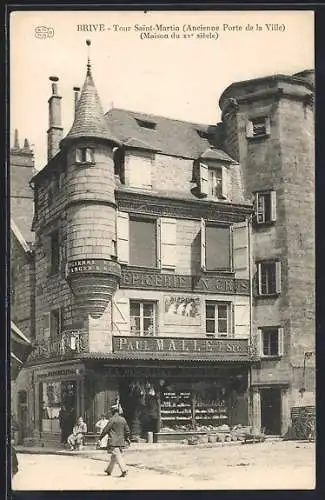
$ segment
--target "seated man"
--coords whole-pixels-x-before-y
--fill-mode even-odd
[[[73,428],[73,430],[72,434],[68,437],[67,441],[69,445],[71,450],[77,449],[75,448],[81,449],[82,446],[84,441],[84,436],[87,432],[87,426],[82,417],[79,417],[76,424]]]

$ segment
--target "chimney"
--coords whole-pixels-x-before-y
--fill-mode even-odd
[[[15,129],[14,136],[14,149],[18,149],[20,148],[19,144],[19,140],[18,131],[19,130]]]
[[[80,88],[80,87],[74,86],[76,87],[73,87],[74,95],[74,99],[75,115],[76,115],[77,106],[79,98]]]
[[[48,161],[55,156],[55,155],[59,150],[59,144],[62,139],[63,135],[63,130],[61,122],[61,96],[58,95],[58,90],[57,83],[59,79],[55,75],[48,78],[52,83],[52,94],[48,101],[49,105],[49,128],[47,132],[48,140]]]

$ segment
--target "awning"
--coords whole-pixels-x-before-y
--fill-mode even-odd
[[[26,360],[33,349],[33,347],[30,341],[21,331],[15,324],[12,320],[11,322],[11,379],[15,379]]]

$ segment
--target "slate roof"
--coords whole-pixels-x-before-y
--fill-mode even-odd
[[[182,121],[160,116],[121,109],[114,108],[109,111],[105,115],[110,128],[115,136],[124,144],[129,146],[138,141],[147,145],[149,150],[155,150],[167,155],[195,159],[207,150],[213,148],[214,159],[219,159],[223,161],[234,162],[234,160],[223,151],[215,146],[218,130],[216,125],[204,125]],[[140,126],[141,122],[155,123],[155,128]]]
[[[104,114],[98,93],[94,83],[90,68],[90,63],[88,67],[85,81],[81,91],[80,97],[77,106],[73,124],[70,130],[62,142],[64,143],[66,140],[78,138],[100,138],[110,140],[119,145],[119,141],[114,136],[110,129]]]

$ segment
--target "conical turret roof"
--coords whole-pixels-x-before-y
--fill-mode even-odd
[[[96,138],[108,140],[120,145],[120,141],[113,135],[105,118],[100,100],[91,72],[90,62],[88,61],[86,78],[76,107],[74,122],[69,132],[63,140],[64,142],[70,139],[85,138]]]

